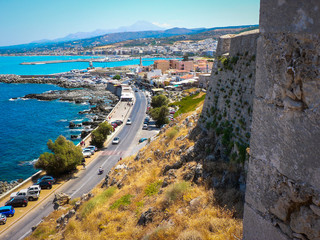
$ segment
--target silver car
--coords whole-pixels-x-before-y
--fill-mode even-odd
[[[7,218],[4,214],[0,214],[0,224],[4,225],[6,223],[7,219]]]

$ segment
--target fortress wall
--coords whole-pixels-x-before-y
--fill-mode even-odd
[[[213,146],[214,146],[213,153],[217,160],[232,160],[238,162],[243,162],[245,157],[245,150],[249,143],[251,128],[252,105],[255,81],[255,73],[256,63],[255,58],[256,44],[259,34],[258,30],[256,30],[232,36],[228,35],[220,37],[218,42],[218,46],[223,46],[216,54],[225,54],[222,56],[218,56],[214,63],[211,78],[208,85],[207,94],[199,123],[209,134],[215,135]]]
[[[293,0],[261,0],[260,19],[260,33],[257,49],[255,93],[253,109],[249,169],[247,177],[247,183],[244,218],[244,240],[310,239],[320,239],[320,56],[320,22],[319,17],[320,1],[314,0],[305,1]]]

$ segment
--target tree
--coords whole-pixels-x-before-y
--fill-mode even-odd
[[[106,140],[108,135],[113,131],[113,127],[107,122],[102,122],[104,123],[99,124],[99,127],[91,133],[91,141],[90,143],[98,148],[102,148]]]
[[[156,120],[156,126],[159,127],[164,124],[166,124],[170,121],[168,120],[169,110],[167,106],[162,106],[158,108],[155,108],[151,109],[150,114],[153,119]]]
[[[62,136],[59,136],[54,143],[50,138],[47,144],[48,148],[52,151],[52,153],[46,152],[40,155],[39,160],[35,164],[35,168],[45,170],[48,174],[56,176],[64,174],[76,169],[77,165],[80,164],[83,157],[82,151],[80,146],[75,146],[73,142],[66,140],[66,138]]]
[[[188,54],[186,54],[183,56],[183,60],[181,61],[189,61],[189,57]]]
[[[122,77],[118,74],[114,76],[113,79],[118,80],[122,79],[120,78]]]
[[[152,97],[151,104],[152,107],[155,108],[160,108],[160,107],[168,105],[169,101],[167,97],[163,95],[160,95]]]

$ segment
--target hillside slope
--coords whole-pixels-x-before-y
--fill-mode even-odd
[[[242,220],[235,218],[235,212],[221,207],[215,199],[214,189],[208,188],[210,179],[206,179],[207,166],[203,163],[194,161],[189,154],[193,151],[194,141],[189,138],[193,132],[202,109],[203,101],[197,103],[196,110],[179,116],[172,122],[161,130],[158,136],[144,147],[137,155],[122,160],[107,176],[105,182],[92,191],[94,197],[87,201],[82,201],[79,209],[80,202],[76,203],[77,199],[70,204],[51,214],[43,223],[39,225],[28,239],[161,239],[242,239]],[[225,197],[232,201],[234,191]],[[199,93],[195,98],[200,98],[203,94]],[[61,214],[65,214],[62,219]]]

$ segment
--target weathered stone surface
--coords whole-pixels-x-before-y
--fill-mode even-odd
[[[320,217],[314,214],[312,210],[308,207],[302,206],[299,211],[295,212],[291,215],[290,226],[293,231],[297,233],[305,234],[309,239],[319,238],[320,236]]]
[[[147,223],[152,222],[154,215],[154,210],[153,208],[149,208],[146,212],[142,213],[139,219],[137,224],[140,225],[145,226]]]
[[[244,217],[245,221],[243,222],[244,226],[244,239],[247,240],[289,240],[290,238],[279,230],[280,229],[273,227],[275,226],[271,223],[270,219],[265,219],[259,214],[246,204],[245,205]]]
[[[320,2],[313,0],[301,4],[299,0],[261,0],[260,19],[260,36],[258,40],[257,49],[255,95],[253,109],[249,168],[247,181],[246,202],[244,217],[244,240],[264,239],[260,236],[270,236],[265,239],[282,239],[278,234],[278,230],[295,239],[316,239],[320,237],[319,198],[318,192],[320,188],[320,162],[318,161],[320,154],[319,144],[320,140],[320,83],[319,78],[320,72],[319,63],[320,47],[320,22],[317,16],[320,8]],[[259,231],[259,236],[253,233]]]

